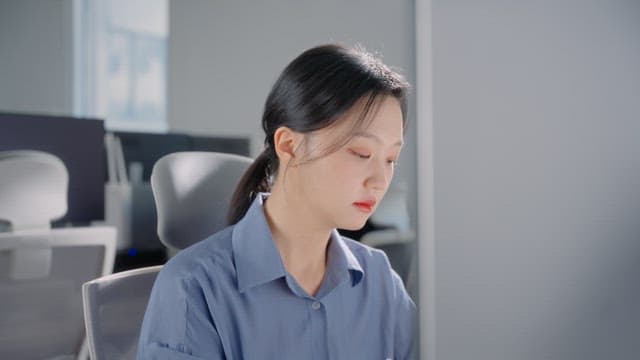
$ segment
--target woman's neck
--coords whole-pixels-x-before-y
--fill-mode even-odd
[[[332,229],[319,225],[317,221],[303,204],[297,203],[290,198],[286,198],[279,187],[274,187],[264,206],[265,216],[271,230],[273,239],[286,269],[309,294],[314,295],[320,287],[326,268],[327,247],[330,239]]]

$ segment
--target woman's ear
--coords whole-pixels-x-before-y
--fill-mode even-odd
[[[294,131],[287,127],[283,126],[277,129],[274,134],[274,143],[276,155],[277,155],[281,164],[288,165],[290,161],[296,162],[296,156],[299,155],[297,151],[303,139],[303,134]]]

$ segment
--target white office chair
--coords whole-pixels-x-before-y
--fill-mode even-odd
[[[84,342],[81,284],[94,277],[108,274],[112,270],[115,253],[115,229],[107,227],[90,227],[51,229],[50,222],[65,215],[67,208],[67,196],[68,176],[66,168],[61,160],[50,154],[33,151],[0,152],[0,219],[5,225],[0,237],[0,359],[87,359],[87,349]]]
[[[246,157],[228,154],[208,152],[182,152],[167,155],[156,162],[151,175],[151,182],[158,215],[158,234],[161,241],[169,248],[178,251],[226,227],[226,216],[231,196],[239,179],[253,160]],[[135,359],[139,334],[144,314],[153,283],[162,266],[154,266],[115,274],[88,282],[83,287],[84,308],[90,355],[93,360],[114,359],[124,360]]]

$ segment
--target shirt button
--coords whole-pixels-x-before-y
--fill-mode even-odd
[[[311,304],[312,309],[316,310],[320,309],[321,305],[319,302],[315,301]]]

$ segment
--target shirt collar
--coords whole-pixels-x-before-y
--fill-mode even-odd
[[[232,245],[238,281],[238,287],[241,293],[254,286],[286,276],[286,272],[279,253],[273,242],[270,229],[263,212],[263,205],[268,193],[259,193],[244,216],[235,226],[232,232]]]
[[[239,292],[243,292],[252,287],[286,276],[287,273],[279,253],[273,241],[270,229],[263,211],[264,200],[270,195],[266,193],[259,193],[244,216],[234,227],[232,234],[232,246],[237,275]],[[352,279],[352,286],[357,285],[362,279],[364,272],[360,264],[335,228],[331,234],[327,255],[328,256],[327,271],[325,275],[326,285],[332,288],[350,274]]]
[[[352,285],[353,286],[357,285],[362,279],[364,272],[359,262],[342,238],[338,231],[334,229],[331,234],[331,238],[328,246],[327,255],[327,269],[325,275],[325,279],[333,283],[328,285],[336,285],[345,279],[349,275],[351,275]]]

